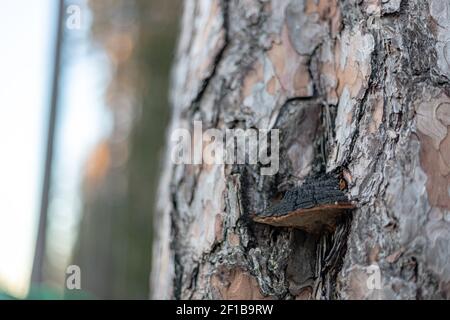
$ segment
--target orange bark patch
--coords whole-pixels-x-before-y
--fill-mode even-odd
[[[242,91],[244,98],[250,96],[252,93],[254,85],[264,80],[263,67],[263,66],[258,60],[254,65],[252,69],[248,72],[243,82],[243,86]]]
[[[341,14],[338,2],[338,0],[307,0],[305,4],[305,14],[313,14],[318,13],[321,20],[330,24],[331,37],[335,37],[338,34],[341,28]]]
[[[110,148],[108,143],[104,142],[99,144],[89,158],[87,162],[86,172],[86,176],[88,185],[96,185],[105,175],[107,171],[110,166],[111,159],[110,152]]]
[[[345,30],[341,33],[341,37],[337,39],[334,45],[328,42],[324,43],[321,49],[320,81],[325,88],[328,102],[332,104],[336,104],[346,88],[349,94],[349,99],[356,99],[361,97],[367,84],[371,70],[371,63],[370,59],[374,43],[373,37],[369,34],[362,34],[360,29],[354,30]]]
[[[449,191],[450,185],[449,174],[443,175],[448,169],[442,158],[440,151],[433,148],[432,138],[419,132],[419,136],[421,143],[420,158],[421,166],[427,175],[427,179],[426,188],[430,205],[450,210],[450,198]],[[447,154],[448,154],[448,151],[443,151]],[[447,136],[445,140],[449,139]]]
[[[305,4],[305,14],[319,13],[321,19],[324,20],[329,19],[333,17],[337,14],[339,10],[338,1],[336,0],[307,0]]]
[[[221,214],[217,214],[215,220],[215,241],[218,242],[222,242],[224,238],[223,237],[223,218]]]
[[[369,125],[369,132],[372,133],[376,133],[380,125],[381,125],[384,111],[384,105],[383,101],[381,97],[379,97],[375,102],[374,106],[373,106],[371,123]]]
[[[439,167],[441,175],[446,176],[450,175],[450,134],[447,134],[446,138],[441,142],[439,150]]]
[[[211,277],[211,285],[216,298],[228,300],[232,299],[257,300],[265,299],[265,297],[261,294],[259,286],[255,278],[239,268],[227,269],[218,267],[219,271]]]
[[[310,287],[305,287],[307,288],[303,288],[300,292],[295,298],[295,300],[307,300],[311,299],[313,293],[313,289]]]
[[[307,67],[307,62],[306,57],[303,57],[296,52],[289,39],[287,28],[284,25],[281,36],[281,42],[273,44],[272,48],[268,52],[268,56],[273,66],[276,75],[280,82],[282,87],[290,97],[295,96],[301,96],[303,97],[312,95],[312,82]]]
[[[310,84],[311,79],[310,78],[308,69],[305,64],[300,64],[298,67],[294,76],[294,91],[295,91],[297,95],[306,96],[310,95],[309,94],[309,90]]]
[[[422,101],[416,108],[418,135],[421,142],[420,158],[421,166],[428,178],[426,185],[428,197],[431,206],[450,210],[450,113],[450,99],[444,94],[440,94],[430,101],[429,99]]]
[[[371,71],[370,62],[370,56],[373,49],[373,37],[369,35],[364,35],[358,30],[355,32],[347,33],[337,42],[335,52],[337,71],[338,86],[337,90],[339,97],[341,94],[345,87],[347,87],[352,98],[358,98],[363,88],[366,84]]]
[[[371,249],[369,253],[369,261],[371,264],[374,263],[378,262],[379,259],[380,247],[381,246],[377,245]]]
[[[274,95],[276,92],[276,87],[277,81],[275,76],[273,76],[269,81],[267,85],[267,91],[270,95]]]
[[[240,240],[239,235],[233,232],[229,232],[228,237],[228,241],[230,245],[235,247],[240,245]]]

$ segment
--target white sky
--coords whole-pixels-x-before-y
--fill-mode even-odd
[[[0,0],[0,207],[0,289],[21,297],[27,293],[32,263],[40,201],[50,87],[56,19],[56,0]],[[78,192],[82,168],[88,153],[99,139],[106,136],[110,127],[110,117],[102,102],[102,95],[105,78],[105,59],[98,53],[94,54],[87,49],[87,28],[86,23],[78,36],[82,43],[69,55],[70,61],[65,74],[57,133],[53,196],[50,208],[51,242],[60,244],[66,256],[74,240],[79,211],[80,200]]]
[[[0,115],[0,262],[0,285],[13,293],[22,294],[27,288],[34,247],[35,227],[40,197],[44,143],[43,138],[46,127],[46,118],[48,87],[51,67],[52,27],[54,22],[53,13],[51,9],[56,2],[51,0],[0,0]]]

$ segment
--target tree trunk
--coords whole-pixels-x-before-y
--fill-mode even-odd
[[[193,121],[201,121],[204,129],[280,129],[280,167],[276,175],[260,175],[261,164],[207,165],[176,165],[169,159],[174,142],[168,141],[168,150],[160,186],[152,276],[153,298],[198,299],[266,298],[285,299],[405,299],[450,297],[450,137],[448,130],[450,123],[450,1],[446,0],[263,0],[186,0],[171,92],[173,111],[170,133],[179,127],[193,131]],[[254,222],[251,215],[263,211],[288,190],[303,183],[308,176],[336,169],[344,169],[349,195],[356,205],[334,229],[312,232],[294,228],[282,228]],[[194,136],[193,145],[202,142]]]

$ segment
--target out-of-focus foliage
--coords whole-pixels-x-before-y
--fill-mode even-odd
[[[15,298],[13,296],[9,295],[8,294],[1,291],[0,292],[0,300],[14,300]]]
[[[84,291],[80,290],[76,290],[68,291],[64,292],[56,290],[51,287],[43,285],[38,286],[31,286],[26,298],[28,300],[79,300],[92,299],[96,298]],[[0,300],[16,300],[19,299],[15,297],[1,291],[0,292]]]
[[[56,290],[56,289],[50,286],[42,285],[37,286],[32,286],[26,298],[28,300],[64,300],[62,299],[69,300],[80,300],[95,299],[92,295],[82,290],[68,290],[64,292],[60,290]]]
[[[93,15],[92,38],[104,48],[111,62],[112,76],[105,97],[114,119],[114,126],[111,136],[96,147],[87,163],[83,188],[84,200],[83,215],[73,261],[81,268],[82,288],[99,298],[148,298],[151,257],[152,225],[156,186],[169,111],[167,99],[170,67],[172,61],[180,10],[180,0],[97,0],[89,2]]]

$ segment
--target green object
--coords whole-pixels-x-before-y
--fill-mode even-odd
[[[0,300],[16,300],[16,298],[10,295],[9,295],[6,293],[0,291]]]

